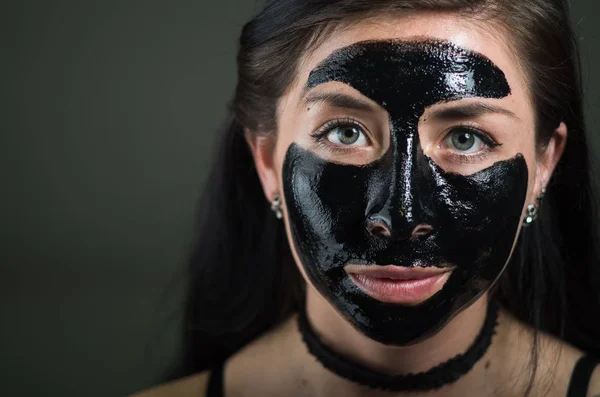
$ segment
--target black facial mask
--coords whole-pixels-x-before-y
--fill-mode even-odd
[[[371,338],[385,344],[405,345],[417,342],[437,332],[452,318],[490,288],[508,261],[521,217],[527,191],[528,171],[522,154],[468,176],[445,172],[423,153],[419,140],[418,123],[427,106],[471,97],[500,98],[510,95],[510,88],[502,71],[485,57],[447,42],[433,41],[415,42],[375,41],[358,43],[335,51],[310,73],[307,88],[333,81],[347,84],[378,103],[389,113],[390,147],[380,159],[365,166],[334,164],[295,144],[289,147],[283,166],[283,187],[294,245],[307,275],[319,292],[357,329]],[[377,266],[392,264],[399,266],[456,266],[443,288],[427,300],[415,306],[384,303],[368,296],[355,285],[343,268],[348,263]],[[411,239],[411,233],[418,224],[432,225],[433,230],[421,238]],[[373,222],[385,222],[391,235],[372,234],[368,229]]]

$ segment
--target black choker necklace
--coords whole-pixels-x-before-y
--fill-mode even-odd
[[[448,384],[452,383],[470,371],[476,362],[485,354],[491,343],[498,320],[498,306],[490,300],[488,309],[483,327],[473,343],[466,352],[458,355],[424,372],[414,374],[410,373],[405,375],[393,375],[376,372],[337,353],[321,342],[309,323],[304,310],[300,311],[298,319],[298,328],[309,351],[323,366],[339,376],[354,382],[371,388],[392,391],[422,391],[436,389]]]

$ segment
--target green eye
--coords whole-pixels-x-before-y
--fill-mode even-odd
[[[447,147],[455,149],[462,152],[477,152],[481,150],[485,144],[481,138],[475,133],[468,128],[462,127],[458,127],[453,130],[448,136],[446,140]]]
[[[331,129],[327,136],[328,140],[333,143],[338,145],[345,146],[364,146],[366,143],[366,138],[364,133],[359,127],[350,125],[341,125],[343,126],[338,126]]]
[[[461,131],[463,132],[456,132],[452,134],[452,143],[456,149],[463,151],[467,151],[473,147],[475,143],[475,137],[472,133]]]
[[[360,132],[357,128],[351,127],[337,127],[337,134],[339,141],[345,144],[349,145],[354,143],[358,140],[360,136]]]

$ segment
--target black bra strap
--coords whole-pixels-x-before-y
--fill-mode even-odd
[[[224,363],[220,363],[214,367],[211,371],[210,377],[208,383],[206,393],[206,397],[223,397],[223,373]]]
[[[598,362],[598,360],[589,355],[583,355],[577,362],[573,370],[567,394],[567,397],[585,397],[587,394],[590,378]]]

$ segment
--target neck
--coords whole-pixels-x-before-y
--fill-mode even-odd
[[[487,294],[483,295],[474,303],[455,317],[441,330],[430,338],[413,345],[400,347],[384,345],[365,336],[355,329],[319,294],[310,287],[307,292],[307,316],[313,328],[323,342],[332,349],[345,356],[363,365],[380,372],[392,374],[401,374],[416,373],[426,371],[451,358],[468,350],[480,331],[484,323],[487,309]]]

